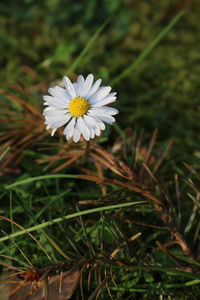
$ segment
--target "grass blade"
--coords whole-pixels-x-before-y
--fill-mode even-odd
[[[105,211],[109,210],[118,209],[139,204],[144,204],[144,201],[141,201],[137,202],[132,202],[119,204],[115,205],[100,207],[93,209],[82,211],[68,215],[54,219],[32,227],[14,233],[8,236],[0,238],[0,242],[6,241],[7,240],[8,240],[10,236],[12,238],[21,235],[34,231],[44,228],[63,221],[66,220],[78,217],[84,215]],[[1,218],[6,219],[8,219],[7,218],[0,216]]]
[[[110,84],[111,86],[119,82],[137,67],[138,67],[148,55],[159,43],[174,26],[184,14],[185,12],[186,11],[182,11],[178,13],[171,21],[155,38],[149,45],[125,70],[111,81]]]
[[[80,64],[84,58],[84,57],[88,52],[95,42],[100,34],[103,30],[107,24],[109,20],[106,20],[97,30],[93,36],[90,39],[83,50],[71,66],[68,70],[66,74],[68,75],[75,71],[75,70]]]

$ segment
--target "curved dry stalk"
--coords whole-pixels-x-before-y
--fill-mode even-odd
[[[0,216],[0,218],[4,220],[9,222],[10,223],[15,225],[19,228],[27,233],[38,245],[46,255],[49,259],[50,261],[51,259],[50,257],[44,248],[38,240],[29,232],[23,227],[14,221],[6,217],[2,216]]]

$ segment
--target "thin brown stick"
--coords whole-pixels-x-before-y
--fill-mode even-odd
[[[168,227],[171,233],[180,246],[184,254],[185,255],[190,258],[194,259],[195,257],[195,255],[193,254],[191,249],[184,238],[182,234],[179,230],[177,226],[175,224],[171,216],[166,211],[164,208],[156,204],[154,204],[154,207],[160,214],[159,213],[162,223],[163,221],[164,225]]]

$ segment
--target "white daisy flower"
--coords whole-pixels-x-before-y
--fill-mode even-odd
[[[68,77],[64,76],[63,81],[66,88],[62,88],[58,86],[51,88],[48,91],[51,96],[47,95],[44,96],[44,105],[48,106],[45,108],[43,114],[45,117],[45,124],[47,125],[46,129],[52,129],[52,137],[57,129],[65,124],[66,126],[63,132],[67,140],[72,138],[74,142],[78,142],[82,136],[88,141],[96,136],[100,136],[101,130],[105,129],[105,123],[111,124],[116,121],[113,115],[118,114],[118,109],[104,106],[116,101],[116,92],[110,93],[112,87],[106,86],[100,87],[101,79],[99,79],[93,83],[94,78],[92,74],[89,74],[85,80],[82,75],[78,76],[77,82],[72,84]]]

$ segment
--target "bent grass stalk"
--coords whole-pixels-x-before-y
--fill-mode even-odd
[[[20,185],[32,183],[32,182],[40,180],[45,180],[57,178],[78,178],[78,175],[74,175],[68,174],[70,175],[64,174],[57,174],[53,175],[45,175],[34,177],[29,178],[19,181],[16,182],[12,184],[8,185],[5,186],[5,189],[11,189],[15,187]]]
[[[50,221],[45,222],[41,224],[39,224],[29,228],[27,228],[24,230],[19,231],[4,237],[0,238],[0,242],[2,242],[8,240],[10,239],[8,238],[13,238],[17,236],[18,236],[31,232],[50,226],[66,220],[78,217],[84,215],[100,212],[114,209],[118,209],[122,208],[139,204],[143,204],[146,202],[144,201],[140,201],[136,202],[133,202],[120,204],[108,206],[100,207],[93,209],[82,211],[68,215],[54,219]],[[0,218],[2,218],[1,215]]]

